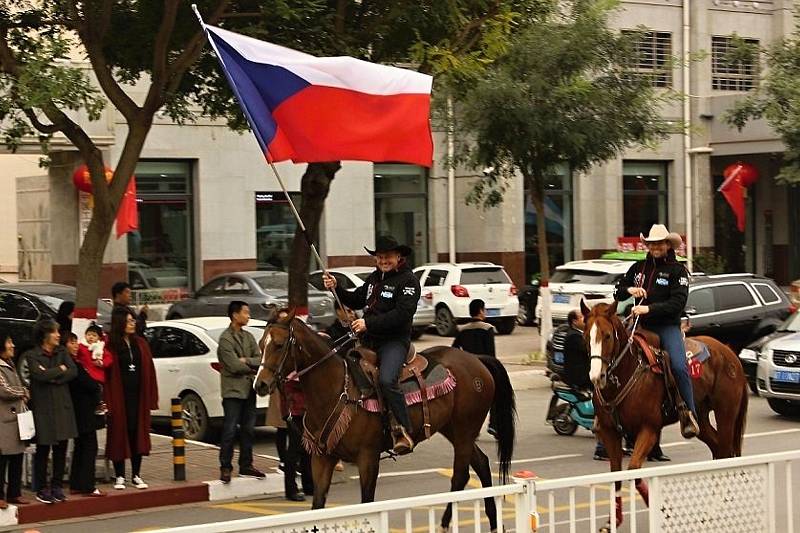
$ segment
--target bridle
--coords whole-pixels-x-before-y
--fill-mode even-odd
[[[631,353],[631,348],[635,339],[634,335],[639,323],[639,316],[636,316],[628,334],[628,339],[622,351],[611,360],[606,371],[606,384],[602,387],[595,386],[595,391],[597,395],[600,405],[607,410],[613,413],[616,419],[616,407],[619,406],[631,391],[641,375],[647,370],[647,366],[642,364],[641,358],[638,362],[637,366],[633,373],[628,380],[612,400],[606,400],[603,394],[603,390],[607,387],[609,382],[613,381],[618,388],[620,386],[619,379],[612,373],[620,364],[628,353]],[[618,342],[620,340],[619,335],[618,328],[612,324],[615,338]],[[589,359],[599,359],[605,363],[601,355],[591,355]],[[627,317],[623,322],[623,324],[631,318]]]

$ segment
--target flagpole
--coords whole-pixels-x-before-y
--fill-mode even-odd
[[[272,170],[283,192],[293,214],[304,237],[321,269],[326,276],[330,275],[327,268],[310,237],[297,209],[289,194],[284,182],[272,160],[269,150],[268,145],[260,135],[258,129],[254,126],[254,122],[239,93],[238,89],[228,73],[227,69],[222,68],[228,78],[230,86],[240,103],[240,107],[244,113],[253,132],[264,147],[267,162]],[[197,18],[203,30],[206,32],[208,40],[218,59],[224,65],[224,61],[215,44],[213,39],[208,36],[208,30],[196,5],[192,3],[191,7]],[[344,309],[344,307],[335,289],[331,289],[335,299],[339,306]]]

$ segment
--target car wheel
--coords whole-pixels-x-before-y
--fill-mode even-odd
[[[182,396],[183,422],[185,435],[185,439],[202,441],[210,438],[210,423],[207,410],[201,398],[193,392],[189,392]]]
[[[554,429],[557,434],[564,436],[571,436],[577,431],[577,423],[570,417],[571,407],[569,404],[563,404],[558,407],[556,415],[552,423]]]
[[[456,334],[457,330],[456,324],[453,315],[447,307],[441,307],[436,310],[435,321],[435,325],[437,332],[440,336],[453,336]]]
[[[516,321],[518,325],[523,326],[530,326],[533,324],[531,311],[526,304],[520,303],[517,317]]]
[[[800,402],[776,398],[768,398],[767,400],[770,407],[773,411],[782,416],[789,417],[800,417]]]
[[[507,335],[511,334],[514,330],[516,325],[516,319],[512,318],[506,318],[499,321],[496,328],[499,334],[503,335]]]
[[[427,328],[425,327],[413,327],[411,333],[411,339],[413,340],[417,340],[423,335]]]

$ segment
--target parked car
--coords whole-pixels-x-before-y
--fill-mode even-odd
[[[209,316],[226,316],[229,303],[233,300],[240,300],[248,303],[252,318],[267,319],[270,305],[288,305],[288,273],[277,271],[250,271],[224,274],[214,278],[196,292],[194,296],[171,305],[166,315],[167,319],[174,319]],[[309,308],[308,323],[316,329],[325,329],[336,319],[332,296],[328,293],[319,291],[309,284],[308,298]]]
[[[791,283],[790,288],[790,299],[793,304],[794,305],[800,308],[800,278]]]
[[[692,324],[691,335],[708,335],[728,345],[736,352],[755,340],[775,331],[793,311],[791,304],[787,297],[771,279],[752,274],[725,274],[706,276],[691,276],[686,312],[690,316]]]
[[[617,283],[629,269],[632,263],[628,260],[601,260],[590,260],[572,261],[556,267],[549,280],[549,287],[551,291],[551,315],[554,325],[567,322],[567,315],[571,310],[579,308],[581,299],[599,302],[611,303]],[[542,311],[542,301],[538,299],[535,309],[536,321],[540,319]]]
[[[147,325],[145,336],[149,342],[153,356],[159,392],[158,409],[152,412],[153,417],[164,421],[171,416],[171,398],[181,398],[186,438],[193,440],[210,440],[221,426],[223,414],[220,386],[220,364],[217,357],[217,348],[220,335],[230,324],[229,318],[216,316],[154,322]],[[244,329],[253,335],[257,340],[261,338],[266,322],[252,319]],[[269,397],[258,397],[257,401],[258,413],[261,418],[257,423],[263,424]]]
[[[783,416],[800,416],[800,312],[795,312],[779,329],[776,336],[765,343],[760,352],[756,352],[757,366],[757,387],[759,395],[766,398],[772,410]]]
[[[9,330],[16,347],[15,351],[18,355],[33,347],[32,329],[36,321],[47,318],[54,319],[59,307],[63,301],[76,301],[76,287],[54,283],[38,282],[16,282],[14,283],[3,283],[0,289],[0,323]],[[106,300],[97,300],[98,323],[104,324],[111,314],[111,306]]]
[[[470,319],[469,304],[473,299],[483,299],[486,305],[486,321],[494,325],[500,334],[510,334],[515,328],[519,307],[517,296],[517,289],[502,266],[487,262],[475,262],[471,263],[440,263],[424,265],[414,269],[423,291],[423,299],[427,299],[435,311],[435,327],[440,336],[455,336],[458,324],[466,322]]]
[[[186,270],[182,268],[174,266],[168,267],[153,267],[144,263],[133,261],[128,261],[128,271],[129,283],[133,290],[138,290],[187,287],[188,279]]]
[[[757,339],[749,344],[738,353],[739,357],[748,378],[748,382],[753,393],[759,394],[756,382],[757,378],[758,361],[767,344],[773,341],[796,333],[800,333],[800,313],[796,312],[791,315],[773,332]]]
[[[519,308],[517,318],[517,324],[523,326],[531,326],[535,324],[535,312],[538,300],[539,292],[539,288],[538,281],[531,285],[525,285],[520,289],[518,294]]]
[[[375,269],[370,267],[353,266],[351,267],[340,267],[328,270],[337,280],[337,284],[346,290],[352,291],[363,284],[367,278]],[[412,339],[417,339],[422,336],[427,329],[434,323],[434,309],[430,302],[430,298],[421,297],[418,302],[416,311],[413,318],[412,327]],[[309,276],[309,283],[319,290],[326,291],[322,279],[322,270],[313,271]]]

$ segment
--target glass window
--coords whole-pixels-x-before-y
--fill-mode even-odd
[[[422,269],[421,270],[417,270],[413,272],[418,281],[421,281],[422,276],[426,270]]]
[[[252,277],[253,281],[266,291],[273,291],[277,290],[284,291],[288,290],[288,274],[281,272],[271,273]]]
[[[623,164],[623,212],[624,236],[633,236],[638,237],[640,233],[647,233],[652,225],[658,223],[667,224],[667,162],[648,162],[626,161]]]
[[[633,30],[623,30],[622,33],[634,36],[634,62],[626,67],[627,75],[642,79],[654,87],[672,87],[672,59],[671,42],[672,34],[668,32],[655,32],[649,31],[645,32]]]
[[[179,328],[169,327],[152,327],[145,330],[145,336],[150,344],[154,358],[160,359],[178,357],[187,357],[207,354],[210,350],[202,341],[193,334]]]
[[[443,270],[431,270],[428,275],[425,281],[424,286],[429,287],[436,287],[443,286],[447,277],[447,271]]]
[[[463,285],[490,284],[506,284],[511,283],[510,279],[502,268],[472,268],[463,270],[461,273],[460,283]]]
[[[229,276],[225,283],[224,291],[226,295],[235,294],[246,294],[250,293],[250,289],[246,281],[238,277]]]
[[[561,165],[556,169],[555,173],[546,179],[544,205],[545,225],[550,265],[560,265],[572,259],[573,218],[572,213],[572,175],[567,165]],[[525,189],[525,254],[526,281],[530,282],[535,274],[539,273],[538,230],[539,220],[528,189]]]
[[[309,284],[318,290],[325,290],[321,272],[319,273],[309,274]]]
[[[621,276],[617,274],[611,274],[597,271],[566,269],[561,269],[554,272],[550,279],[551,282],[560,283],[570,283],[593,284],[606,285],[615,284]]]
[[[426,262],[428,257],[427,176],[425,169],[417,166],[398,164],[375,164],[374,168],[375,226],[376,237],[390,235],[412,248],[412,254],[409,258],[409,266]]]
[[[776,293],[774,289],[766,284],[753,284],[753,286],[759,295],[762,300],[765,304],[770,304],[779,303],[781,300],[780,296]]]
[[[759,78],[759,39],[744,39],[727,36],[712,36],[712,89],[716,90],[739,91],[748,91],[755,88],[758,84]]]
[[[714,290],[710,287],[693,290],[689,294],[687,304],[687,308],[695,309],[693,314],[703,314],[715,312],[715,301]]]
[[[722,311],[748,307],[756,304],[752,294],[744,284],[733,284],[714,287],[715,299],[718,311]]]
[[[14,293],[0,293],[0,318],[23,320],[35,320],[39,318],[39,313],[34,305],[29,299]]]
[[[135,290],[149,290],[169,288],[188,288],[190,283],[192,262],[191,163],[182,161],[140,161],[136,168],[137,203],[139,218],[139,230],[128,235],[128,262],[129,282]]]
[[[267,271],[271,270],[284,271],[288,269],[293,241],[297,223],[285,194],[281,191],[255,192],[256,208],[256,241],[257,269]],[[289,193],[298,211],[300,209],[301,193]]]
[[[363,281],[366,281],[372,273],[372,271],[366,271],[368,272],[363,272],[356,274],[358,278],[359,278]],[[418,280],[421,277],[415,273],[415,274]]]
[[[222,277],[214,279],[198,290],[196,294],[198,296],[210,296],[214,294],[221,295],[226,279],[225,277]]]

